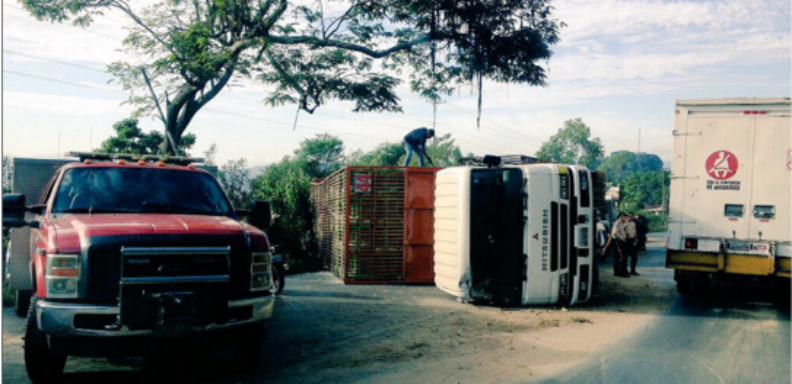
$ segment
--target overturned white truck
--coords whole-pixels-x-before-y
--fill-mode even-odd
[[[434,234],[435,246],[435,283],[442,290],[464,301],[511,306],[526,305],[571,305],[588,301],[592,297],[596,268],[593,246],[594,210],[592,174],[586,167],[554,164],[529,164],[498,167],[454,167],[439,171],[436,181]]]

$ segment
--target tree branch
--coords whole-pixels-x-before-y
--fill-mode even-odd
[[[400,43],[384,50],[376,50],[360,45],[336,40],[322,39],[311,36],[279,36],[271,35],[267,37],[270,42],[285,45],[296,45],[305,44],[320,47],[334,47],[348,50],[358,52],[377,59],[385,57],[395,52],[408,50],[415,46],[430,42],[433,38],[428,34],[409,41]],[[434,39],[439,39],[440,35],[435,35]]]
[[[121,1],[114,1],[112,6],[113,6],[125,13],[137,23],[152,35],[154,39],[158,41],[164,47],[180,60],[183,59],[154,31],[133,12],[125,2]]]

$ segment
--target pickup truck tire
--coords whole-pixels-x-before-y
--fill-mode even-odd
[[[15,314],[20,317],[26,317],[30,308],[32,292],[31,290],[18,290],[15,295],[15,299],[14,306]]]
[[[282,266],[278,265],[274,265],[272,269],[273,288],[273,292],[275,295],[279,295],[283,292],[285,285],[285,271]]]
[[[65,367],[67,356],[56,354],[49,350],[47,343],[47,336],[39,330],[36,317],[35,304],[36,300],[35,296],[30,302],[27,318],[23,331],[24,349],[24,358],[26,370],[29,378],[35,383],[44,383],[55,382],[61,377]]]

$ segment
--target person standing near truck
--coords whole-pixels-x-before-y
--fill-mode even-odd
[[[624,277],[630,277],[630,275],[627,271],[627,258],[631,253],[633,248],[628,240],[628,233],[629,216],[624,213],[620,213],[616,222],[614,223],[611,236],[611,240],[615,240],[616,252],[614,259],[614,272],[615,276]],[[610,245],[611,241],[606,245],[606,249]]]
[[[406,151],[406,158],[403,166],[408,167],[412,158],[413,152],[417,153],[419,161],[421,167],[425,166],[424,157],[428,160],[431,165],[434,165],[432,160],[426,152],[426,141],[435,136],[435,130],[422,127],[412,131],[405,136],[404,139]]]
[[[638,276],[640,274],[636,271],[638,252],[638,228],[635,215],[632,213],[628,213],[628,220],[625,229],[628,250],[625,256],[623,270],[627,271],[627,262],[626,257],[629,256],[630,260],[630,275]]]

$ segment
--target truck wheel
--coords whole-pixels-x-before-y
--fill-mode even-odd
[[[15,314],[20,317],[26,317],[28,313],[30,307],[31,301],[32,291],[28,290],[16,290],[15,301],[14,306]]]
[[[40,383],[53,382],[60,378],[64,370],[67,357],[63,355],[56,354],[49,350],[47,343],[46,334],[40,331],[37,323],[35,307],[36,298],[31,299],[26,321],[23,332],[24,348],[24,358],[26,370],[29,378],[36,383]]]
[[[693,282],[688,280],[681,280],[677,281],[677,289],[678,293],[683,294],[689,294],[694,291],[693,290]]]
[[[272,269],[273,287],[273,291],[275,295],[279,295],[283,292],[285,285],[285,272],[280,266],[276,265]]]

